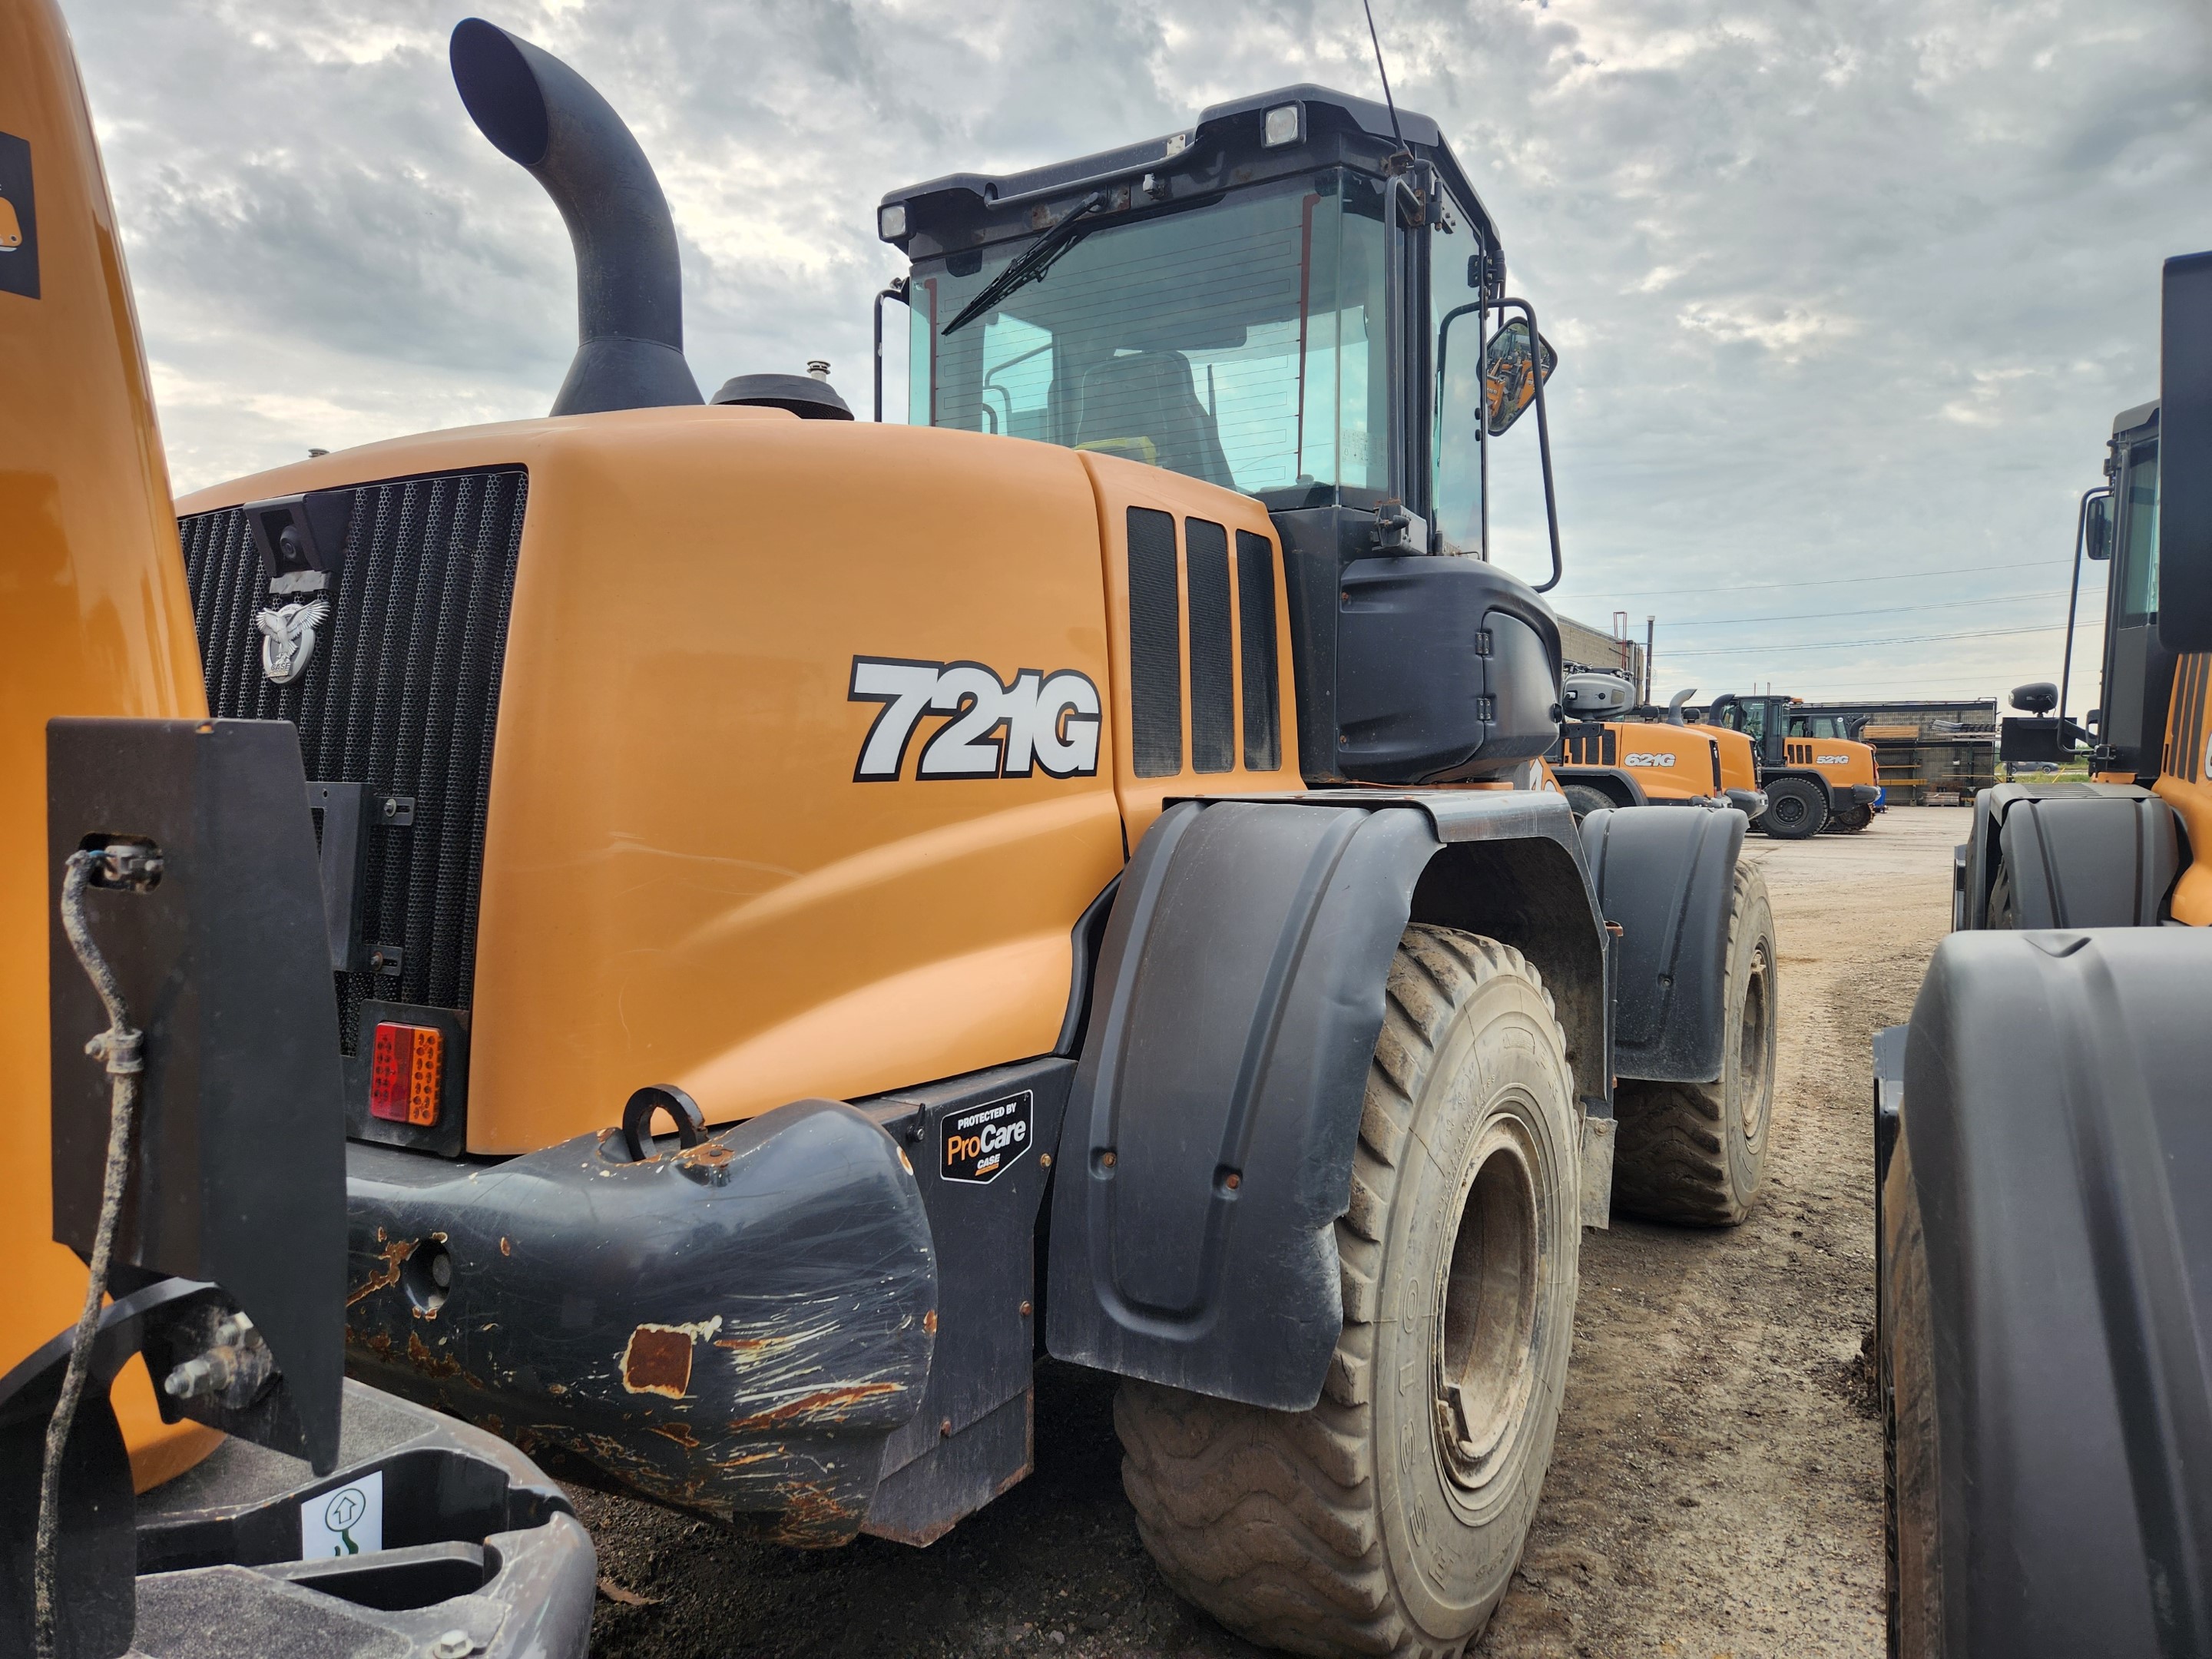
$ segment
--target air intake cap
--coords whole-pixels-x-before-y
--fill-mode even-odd
[[[853,411],[826,380],[811,375],[769,373],[735,376],[726,382],[710,401],[715,405],[756,405],[783,409],[804,419],[854,420]]]

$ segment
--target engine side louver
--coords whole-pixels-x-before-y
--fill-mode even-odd
[[[1187,637],[1190,769],[1200,774],[1227,774],[1237,769],[1240,714],[1243,770],[1269,773],[1281,769],[1276,544],[1267,537],[1240,529],[1236,532],[1233,585],[1229,532],[1222,523],[1190,516],[1182,520],[1180,553],[1175,516],[1159,510],[1130,507],[1127,515],[1130,643],[1130,708],[1133,769],[1138,777],[1171,776],[1184,769],[1184,641]]]
[[[288,720],[297,728],[308,779],[366,785],[365,847],[359,890],[361,947],[350,969],[337,975],[342,1049],[356,1053],[361,1006],[366,1000],[466,1012],[471,1003],[485,826],[502,664],[528,486],[520,468],[434,475],[363,485],[353,489],[341,572],[325,593],[273,595],[241,508],[221,509],[179,520],[210,704],[217,716]],[[264,671],[259,611],[318,596],[331,605],[305,668],[288,684],[273,684]]]

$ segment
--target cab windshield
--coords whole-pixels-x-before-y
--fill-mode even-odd
[[[909,422],[1010,435],[1139,460],[1255,495],[1273,509],[1329,503],[1372,505],[1386,493],[1391,368],[1385,324],[1382,192],[1375,180],[1334,168],[1309,179],[1239,191],[1206,205],[1098,228],[1080,238],[1039,278],[1007,294],[998,306],[948,336],[943,329],[1028,246],[1024,244],[917,261],[912,276]]]

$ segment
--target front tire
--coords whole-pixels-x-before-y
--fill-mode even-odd
[[[1370,1065],[1346,1214],[1336,1222],[1345,1321],[1319,1403],[1306,1412],[1275,1412],[1133,1380],[1122,1382],[1115,1414],[1125,1451],[1124,1481],[1146,1547],[1176,1591],[1249,1639],[1297,1654],[1452,1659],[1485,1627],[1517,1564],[1550,1457],[1571,1340],[1580,1237],[1579,1121],[1561,1031],[1538,974],[1511,948],[1455,930],[1417,924],[1405,932],[1389,975],[1384,1026]]]
[[[1723,1004],[1724,1070],[1718,1080],[1692,1084],[1620,1079],[1614,1094],[1617,1126],[1613,1196],[1620,1209],[1643,1218],[1686,1225],[1725,1226],[1742,1222],[1755,1201],[1768,1146],[1778,1054],[1777,955],[1771,910],[1762,874],[1755,865],[1740,861],[1735,873]]]
[[[1855,804],[1833,814],[1827,826],[1832,832],[1848,833],[1862,833],[1870,826],[1873,817],[1873,807],[1868,805]]]
[[[1563,787],[1562,792],[1578,823],[1590,811],[1612,809],[1618,804],[1603,792],[1590,785],[1577,783],[1571,783]]]
[[[1768,836],[1790,840],[1807,839],[1819,833],[1829,817],[1827,803],[1820,787],[1802,778],[1782,778],[1767,784],[1768,805],[1758,825]]]

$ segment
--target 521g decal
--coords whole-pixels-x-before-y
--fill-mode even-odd
[[[854,781],[896,781],[902,776],[908,750],[924,714],[949,714],[924,743],[915,775],[925,780],[1028,777],[1039,771],[1055,779],[1097,775],[1102,705],[1097,686],[1079,671],[1019,669],[1009,684],[987,665],[971,661],[941,662],[855,656],[848,700],[882,704],[862,744],[854,775]]]

